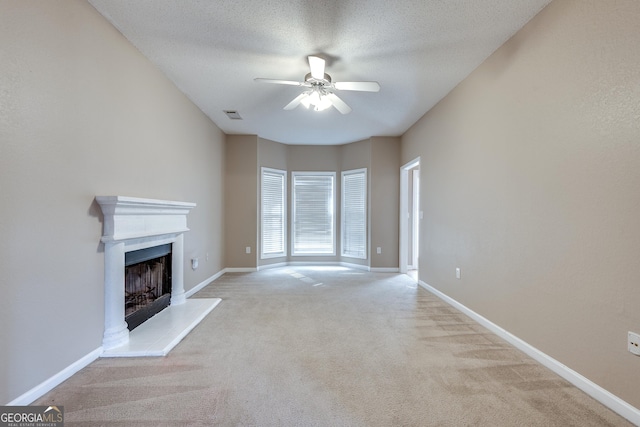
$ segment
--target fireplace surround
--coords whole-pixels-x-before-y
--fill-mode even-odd
[[[186,300],[184,288],[184,233],[188,231],[187,224],[187,214],[197,205],[193,203],[139,198],[121,196],[97,196],[96,200],[102,210],[104,218],[102,241],[104,245],[105,264],[104,269],[105,323],[102,345],[103,355],[120,356],[155,355],[155,353],[133,346],[129,337],[137,333],[145,336],[138,341],[150,341],[149,330],[137,332],[173,307],[178,316],[191,316],[195,309],[196,323],[188,319],[185,331],[178,331],[176,338],[171,339],[170,349],[216,306],[218,300],[206,305],[204,300],[190,300],[190,307],[184,308]],[[129,333],[125,319],[125,254],[131,251],[171,244],[171,296],[169,307]],[[165,320],[167,329],[172,329],[176,319]],[[169,351],[166,346],[157,353],[165,354]],[[161,330],[155,334],[168,335]],[[163,320],[159,318],[156,327]]]

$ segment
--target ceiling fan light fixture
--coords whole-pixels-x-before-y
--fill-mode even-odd
[[[306,92],[301,93],[284,107],[284,110],[293,110],[300,104],[309,109],[312,105],[314,111],[322,111],[334,106],[341,114],[348,114],[353,110],[339,97],[333,91],[338,90],[358,91],[371,92],[379,92],[380,86],[377,82],[373,81],[341,82],[332,82],[331,78],[325,71],[325,59],[315,56],[309,56],[308,59],[311,72],[306,74],[303,82],[284,80],[257,78],[253,80],[260,82],[288,85],[301,86],[307,88]]]
[[[309,94],[306,94],[306,96],[302,98],[300,102],[304,107],[308,109],[309,108],[311,104]]]
[[[320,102],[320,95],[318,91],[316,90],[314,90],[309,96],[309,102],[313,105],[315,106],[319,104]]]
[[[322,111],[329,108],[333,105],[330,99],[325,95],[321,95],[318,103],[315,104],[315,106],[314,110],[317,111]]]
[[[331,99],[324,92],[317,88],[315,88],[305,94],[307,95],[300,100],[300,102],[303,106],[308,109],[312,106],[314,111],[322,111],[333,106]]]

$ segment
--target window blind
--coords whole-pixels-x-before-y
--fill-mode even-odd
[[[266,258],[286,255],[286,172],[278,170],[262,168],[262,180],[261,229],[261,257]]]
[[[317,172],[311,173],[293,172],[293,196],[292,255],[299,255],[335,255],[334,210],[334,192],[335,172]]]
[[[342,173],[342,207],[341,252],[343,256],[366,259],[367,255],[367,209],[366,192],[367,188],[366,177],[366,168],[352,171],[346,171]]]

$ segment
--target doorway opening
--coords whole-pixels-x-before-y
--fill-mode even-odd
[[[419,257],[419,235],[420,221],[422,214],[420,207],[420,159],[419,157],[402,166],[400,172],[400,240],[399,244],[400,248],[400,258],[399,262],[400,272],[411,276],[414,280],[418,281]]]

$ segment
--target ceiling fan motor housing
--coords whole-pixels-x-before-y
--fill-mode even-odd
[[[313,78],[310,72],[305,75],[305,82],[314,81],[321,83],[323,83],[323,82]],[[327,83],[331,83],[331,76],[326,73],[324,73],[324,77],[323,78]]]

